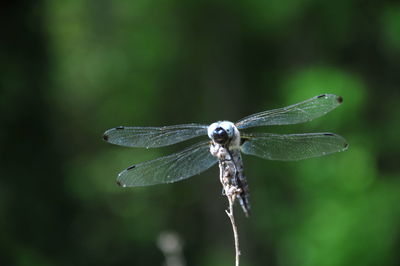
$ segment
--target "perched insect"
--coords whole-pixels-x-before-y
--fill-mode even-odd
[[[188,124],[159,127],[117,127],[106,131],[103,136],[104,140],[110,143],[123,146],[152,148],[170,145],[207,134],[210,140],[200,142],[180,152],[131,166],[124,170],[118,175],[117,182],[120,186],[126,187],[143,186],[166,183],[172,183],[185,179],[202,172],[219,162],[221,182],[226,189],[228,184],[237,188],[234,192],[247,217],[250,209],[248,184],[244,174],[241,153],[258,156],[266,159],[287,161],[298,160],[325,155],[346,150],[348,145],[344,137],[331,133],[277,134],[263,133],[242,133],[238,130],[261,126],[297,124],[309,121],[326,114],[341,104],[343,100],[340,96],[329,94],[323,94],[287,107],[257,113],[246,117],[235,123],[224,121],[215,122],[208,126],[199,124]],[[226,193],[230,193],[225,189]]]

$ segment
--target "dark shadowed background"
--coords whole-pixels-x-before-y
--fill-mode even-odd
[[[256,112],[286,106],[323,93],[331,93],[343,96],[344,104],[326,116],[303,125],[263,128],[263,132],[335,132],[345,137],[351,146],[346,152],[299,162],[274,162],[246,156],[243,160],[250,185],[253,215],[247,220],[237,207],[236,214],[241,242],[242,265],[314,266],[400,265],[400,138],[400,3],[395,1],[323,1],[319,0],[217,1],[152,0],[118,1],[103,0],[39,1],[28,0],[3,3],[0,10],[1,26],[0,42],[0,265],[162,265],[165,259],[157,241],[166,231],[179,236],[183,244],[182,256],[187,265],[233,265],[234,251],[230,224],[224,210],[228,204],[221,193],[217,167],[180,183],[122,190],[115,182],[118,172],[132,164],[178,151],[190,142],[159,149],[130,149],[107,144],[100,138],[106,129],[117,126],[158,126],[188,123],[209,123],[222,119],[235,120]]]

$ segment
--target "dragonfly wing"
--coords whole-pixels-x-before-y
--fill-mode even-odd
[[[251,115],[240,120],[235,125],[240,129],[258,126],[281,125],[294,124],[306,122],[326,114],[341,104],[343,100],[342,97],[330,94],[323,94],[293,105],[286,107],[262,112]]]
[[[289,134],[285,135],[271,134],[262,134],[243,136],[243,145],[240,147],[243,153],[257,156],[266,159],[287,161],[300,160],[308,158],[321,156],[346,150],[348,147],[346,140],[341,136],[331,133],[308,133],[304,134]]]
[[[134,147],[143,147],[150,148],[166,146],[170,145],[203,135],[207,134],[207,125],[191,124],[185,124],[183,125],[179,125],[160,127],[118,127],[107,130],[103,136],[104,140],[110,143],[123,146]]]
[[[117,180],[118,184],[124,187],[145,186],[166,183],[171,183],[179,181],[200,173],[209,168],[217,162],[217,158],[211,155],[209,148],[209,141],[205,142],[201,142],[190,147],[178,153],[170,155],[134,165],[126,169],[119,174]]]

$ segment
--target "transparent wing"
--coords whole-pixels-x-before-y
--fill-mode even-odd
[[[202,172],[209,168],[217,162],[217,158],[212,156],[209,150],[209,141],[196,144],[178,153],[134,165],[121,172],[118,176],[117,181],[118,184],[125,187],[141,186],[145,186],[157,184],[176,182],[185,179]]]
[[[285,135],[269,134],[262,134],[243,136],[243,145],[240,147],[243,153],[257,156],[263,158],[273,160],[280,160],[285,161],[300,160],[308,158],[321,156],[346,150],[348,147],[346,140],[341,136],[331,133],[309,133],[305,134],[289,134]]]
[[[323,94],[293,105],[286,107],[257,113],[246,117],[238,121],[235,125],[240,129],[258,126],[279,125],[295,124],[310,121],[327,113],[341,104],[343,100],[342,97],[330,94]]]
[[[207,125],[191,124],[182,124],[184,125],[179,125],[160,127],[123,127],[123,126],[110,129],[104,133],[103,138],[107,142],[118,145],[132,147],[142,147],[151,148],[171,145],[180,142],[196,137],[207,134]]]

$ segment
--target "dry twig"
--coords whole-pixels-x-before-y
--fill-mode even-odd
[[[238,232],[234,217],[233,208],[234,202],[236,195],[234,194],[232,195],[227,195],[227,196],[229,203],[229,210],[225,210],[231,222],[234,236],[235,250],[235,266],[239,266],[239,255],[240,257],[239,241]]]
[[[229,209],[225,210],[231,222],[233,232],[234,236],[235,250],[235,266],[239,266],[239,259],[240,253],[238,232],[234,217],[233,206],[237,195],[240,195],[241,189],[237,187],[234,182],[231,181],[235,178],[236,172],[236,168],[234,164],[230,161],[225,161],[220,164],[220,180],[223,187],[224,193],[228,200],[229,204]],[[234,165],[228,165],[232,163]]]

